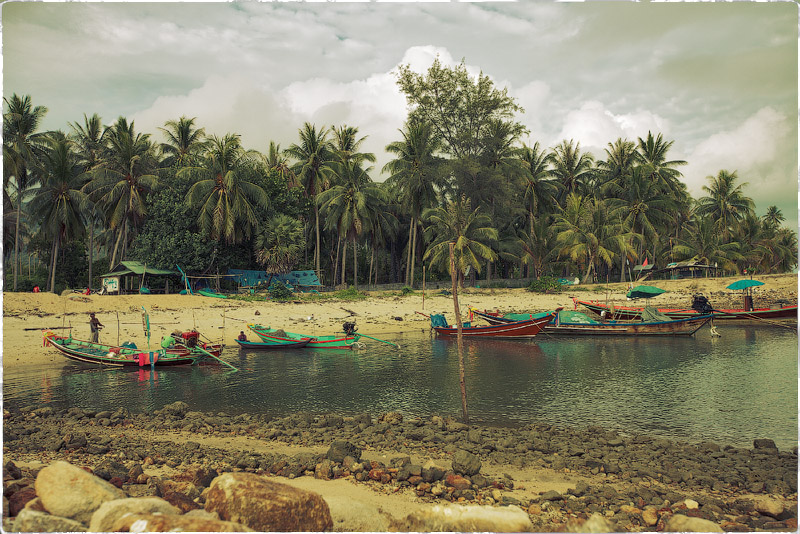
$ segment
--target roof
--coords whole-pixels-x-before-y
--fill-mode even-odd
[[[179,273],[175,271],[150,267],[137,261],[122,261],[109,272],[100,276],[101,278],[121,276],[132,274],[143,275],[141,274],[156,275],[178,275]]]

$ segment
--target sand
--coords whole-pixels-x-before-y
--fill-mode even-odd
[[[3,365],[5,369],[28,364],[42,364],[64,358],[53,350],[42,350],[41,340],[42,330],[52,329],[59,334],[71,333],[76,339],[89,339],[89,312],[95,312],[103,326],[99,340],[110,345],[132,340],[141,347],[147,344],[142,323],[142,307],[148,311],[151,328],[151,344],[157,345],[162,337],[176,330],[197,329],[205,339],[233,346],[240,331],[248,332],[247,324],[251,322],[311,335],[327,335],[342,331],[342,322],[355,320],[360,333],[378,337],[387,334],[409,332],[429,332],[430,320],[419,313],[444,313],[451,323],[455,315],[451,296],[440,294],[440,290],[418,291],[401,297],[399,291],[370,292],[366,300],[299,300],[287,302],[258,301],[252,302],[187,295],[130,295],[118,296],[3,292]],[[463,318],[467,316],[468,308],[499,310],[505,313],[545,311],[559,307],[574,309],[573,297],[582,300],[601,300],[623,305],[628,284],[567,286],[560,294],[540,294],[521,289],[481,289],[467,288],[459,292],[459,303]],[[739,277],[656,281],[651,283],[668,292],[649,300],[655,306],[690,306],[692,293],[703,292],[716,307],[740,306],[743,292],[724,289]],[[796,274],[758,276],[766,284],[753,290],[756,307],[769,305],[780,298],[797,304],[798,280]]]

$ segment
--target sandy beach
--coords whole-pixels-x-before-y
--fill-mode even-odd
[[[257,421],[239,430],[208,416],[206,425],[192,426],[185,417],[146,417],[126,413],[102,423],[98,414],[33,413],[34,407],[5,407],[4,434],[13,433],[13,440],[4,442],[4,461],[13,460],[33,477],[40,468],[59,458],[93,469],[103,457],[128,458],[127,468],[136,445],[157,461],[144,462],[146,476],[168,478],[189,468],[188,456],[173,456],[188,442],[199,443],[207,464],[219,469],[271,472],[264,457],[280,465],[274,455],[286,455],[287,459],[306,453],[323,457],[333,439],[346,439],[362,443],[365,459],[389,466],[393,458],[408,455],[416,466],[433,462],[449,470],[454,449],[491,439],[493,448],[502,451],[515,437],[491,429],[459,428],[456,422],[431,421],[393,422],[400,438],[394,440],[369,434],[371,426],[390,426],[386,414],[371,414],[371,425],[352,426],[353,421],[328,428],[317,420],[307,428],[303,416],[279,421]],[[142,326],[142,306],[149,311],[153,342],[176,329],[196,328],[205,338],[230,345],[249,321],[298,332],[323,335],[340,331],[342,322],[356,320],[360,332],[374,336],[430,329],[429,320],[416,312],[443,313],[453,321],[452,298],[437,291],[416,292],[401,297],[399,292],[374,292],[365,300],[254,302],[181,295],[100,296],[3,293],[3,363],[5,370],[64,359],[55,350],[42,350],[41,330],[71,331],[76,338],[89,339],[88,314],[93,311],[104,326],[100,341],[146,343]],[[645,441],[628,441],[597,428],[595,435],[605,435],[605,448],[620,446],[632,457],[618,461],[624,469],[614,475],[588,462],[564,463],[557,452],[540,451],[525,465],[512,463],[513,454],[485,458],[481,475],[498,482],[511,475],[514,482],[500,491],[489,487],[450,501],[488,506],[513,503],[528,511],[536,531],[566,531],[569,521],[581,523],[596,510],[628,531],[654,530],[644,519],[647,507],[683,514],[674,500],[680,495],[699,505],[704,517],[735,529],[784,530],[796,525],[797,503],[796,477],[797,451],[780,451],[780,466],[796,473],[785,488],[743,479],[738,486],[715,474],[702,485],[658,475],[657,481],[634,469],[636,458],[653,456],[655,448],[640,449]],[[388,483],[359,480],[353,472],[327,481],[318,463],[309,476],[277,477],[282,482],[321,494],[331,508],[335,531],[405,530],[402,521],[407,515],[442,501],[424,492],[390,478]],[[508,312],[542,311],[562,307],[573,310],[573,298],[624,303],[627,284],[569,287],[561,294],[543,295],[520,289],[466,289],[458,294],[464,317],[470,307]],[[738,278],[652,281],[667,292],[651,300],[653,306],[688,306],[694,293],[703,292],[716,307],[739,306],[742,294],[724,288]],[[756,308],[782,300],[797,303],[797,279],[795,275],[758,276],[766,284],[753,291]],[[95,440],[105,445],[97,454],[65,447],[51,451],[36,450],[36,441],[27,439],[33,424],[37,431],[70,436],[81,431],[91,445]],[[782,516],[737,514],[737,502],[766,495],[780,504]],[[670,454],[698,454],[697,461],[717,461],[719,450],[673,445]],[[722,452],[749,466],[753,458],[771,462],[756,451],[726,450]],[[236,464],[243,452],[265,455],[253,469]],[[560,438],[552,428],[532,428],[530,433],[553,444]],[[414,444],[418,428],[429,428],[437,443]],[[671,509],[641,500],[660,487],[652,502],[672,496]],[[588,437],[576,429],[564,440],[578,445]],[[615,502],[602,496],[612,484],[624,498]],[[564,499],[558,505],[543,496],[554,491]],[[578,500],[592,503],[576,512],[569,503]],[[656,439],[653,446],[665,447]]]

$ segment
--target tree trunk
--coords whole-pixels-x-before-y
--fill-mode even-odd
[[[347,242],[346,238],[343,242],[343,247],[341,261],[341,284],[346,284],[346,279],[345,277],[346,273],[346,268],[345,270],[346,265],[345,260],[346,262]]]
[[[588,264],[587,270],[583,281],[584,284],[588,283],[589,275],[592,270],[593,266],[593,261],[590,260]]]
[[[354,287],[357,291],[358,287],[358,283],[357,278],[358,274],[357,251],[357,244],[355,238],[353,238],[353,250],[354,282]]]
[[[463,350],[463,335],[462,328],[463,328],[458,299],[457,275],[455,265],[454,247],[455,243],[450,242],[449,249],[452,287],[452,291],[455,315],[455,319],[457,327],[457,342],[459,362],[459,375],[462,406],[462,416],[465,424],[469,424],[466,395],[465,372]]]
[[[413,238],[410,253],[411,262],[410,263],[410,275],[409,277],[410,281],[409,285],[412,289],[414,286],[414,279],[415,261],[417,229],[417,218],[412,218]]]
[[[18,260],[19,238],[20,221],[21,209],[21,204],[22,196],[23,195],[19,194],[17,211],[16,222],[15,242],[14,255],[14,266],[13,273],[14,271],[13,284],[13,290],[17,292],[17,285],[18,269],[19,265]]]
[[[335,286],[338,278],[339,270],[339,256],[341,245],[341,236],[337,236],[337,241],[336,254],[333,265],[334,269],[333,278],[333,285]]]
[[[626,280],[625,274],[626,262],[626,254],[624,253],[622,254],[621,255],[621,269],[620,282],[624,283]]]
[[[319,279],[320,273],[320,240],[319,217],[319,212],[318,207],[316,203],[316,196],[313,200],[314,202],[315,221],[316,229],[316,237],[315,260],[316,274]],[[335,284],[335,278],[334,281]]]
[[[57,259],[59,244],[59,239],[57,236],[54,241],[53,256],[51,274],[51,279],[50,286],[53,293],[56,293],[55,282],[56,275]]]
[[[407,247],[406,269],[405,272],[405,285],[410,286],[409,280],[411,268],[412,242],[413,231],[414,225],[414,218],[412,217],[409,228],[409,233]]]
[[[86,287],[92,288],[92,274],[93,252],[93,242],[94,226],[93,221],[90,224],[90,231],[89,254],[88,279],[88,286]]]
[[[370,257],[369,272],[367,280],[367,283],[369,286],[372,281],[374,263],[375,255],[375,249],[373,245],[371,248],[370,246],[371,252]]]

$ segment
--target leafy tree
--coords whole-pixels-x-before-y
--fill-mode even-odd
[[[702,217],[694,219],[687,230],[682,235],[678,242],[673,248],[673,252],[678,260],[693,260],[710,265],[717,265],[722,268],[730,271],[737,270],[736,262],[745,259],[739,252],[741,245],[736,242],[726,242],[721,234],[715,221],[710,217]]]
[[[268,220],[259,231],[255,239],[255,253],[256,261],[265,267],[266,272],[274,274],[286,273],[292,270],[302,256],[305,245],[305,238],[302,224],[297,220],[283,214],[277,214]]]
[[[405,284],[409,286],[413,284],[416,255],[416,242],[419,220],[423,211],[435,203],[437,192],[437,186],[441,181],[443,160],[436,155],[441,145],[430,124],[418,122],[409,122],[401,133],[403,140],[391,143],[384,149],[396,157],[384,166],[383,171],[390,173],[389,182],[397,185],[401,203],[411,216],[407,248],[409,253],[407,257]]]
[[[19,267],[19,238],[23,203],[29,190],[37,182],[29,170],[37,165],[45,145],[45,134],[36,132],[48,109],[43,106],[33,106],[30,95],[19,96],[15,93],[11,98],[3,98],[6,109],[3,115],[3,156],[4,178],[4,208],[7,195],[9,206],[16,198],[16,219],[15,224],[13,288],[16,292]],[[7,191],[13,177],[14,191],[13,197]]]
[[[710,176],[706,178],[710,181],[710,186],[703,186],[703,191],[707,192],[708,196],[702,197],[698,200],[697,211],[698,216],[710,216],[715,223],[717,229],[725,238],[729,238],[738,222],[753,210],[754,204],[751,198],[745,196],[742,189],[748,183],[736,184],[738,177],[735,171],[731,173],[725,170],[721,170],[716,177]]]
[[[177,176],[190,178],[196,180],[189,190],[187,197],[187,203],[199,212],[196,219],[201,231],[215,241],[236,244],[250,237],[259,224],[256,209],[269,207],[269,199],[263,189],[257,183],[261,174],[254,155],[245,151],[241,146],[239,134],[228,134],[221,138],[214,135],[210,141],[210,147],[201,166],[195,167],[185,167],[178,171]]]
[[[472,210],[471,202],[464,196],[449,202],[443,207],[425,210],[423,218],[428,224],[425,229],[426,240],[430,243],[422,259],[430,259],[431,265],[450,272],[449,243],[455,242],[454,254],[459,284],[463,287],[464,276],[468,267],[480,272],[482,262],[495,260],[498,256],[491,246],[498,240],[498,231],[492,227],[490,218],[486,215],[479,213],[479,209]]]

